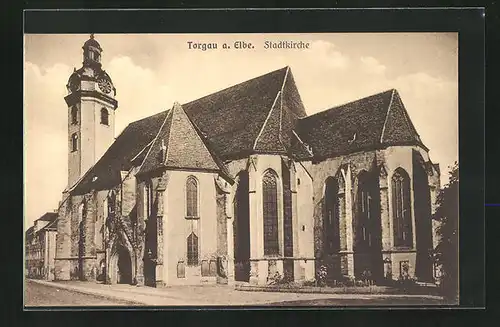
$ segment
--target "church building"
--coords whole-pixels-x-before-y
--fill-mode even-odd
[[[327,267],[329,279],[369,277],[376,282],[405,276],[424,281],[433,281],[432,249],[436,241],[431,217],[440,185],[439,165],[432,163],[397,91],[393,89],[311,115],[307,114],[289,66],[282,68],[184,104],[174,103],[170,109],[131,123],[114,139],[115,115],[119,113],[117,93],[111,78],[101,65],[102,48],[93,35],[83,44],[83,66],[72,73],[67,84],[68,143],[68,186],[64,191],[58,214],[55,267],[55,280],[75,279],[154,286],[214,283],[229,284],[237,282],[264,285],[277,273],[297,282],[315,279],[321,266]]]

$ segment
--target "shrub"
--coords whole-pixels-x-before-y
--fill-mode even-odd
[[[306,280],[302,282],[302,286],[311,287],[315,287],[317,285],[317,281],[314,279],[310,279],[312,280]]]
[[[317,276],[317,282],[318,286],[326,286],[327,279],[328,275],[328,271],[326,266],[325,265],[321,265],[318,271]]]

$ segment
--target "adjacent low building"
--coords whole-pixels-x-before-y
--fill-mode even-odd
[[[56,249],[57,219],[58,215],[57,212],[47,212],[35,221],[33,226],[28,229],[25,234],[25,269],[26,277],[36,279],[54,280],[54,261]]]

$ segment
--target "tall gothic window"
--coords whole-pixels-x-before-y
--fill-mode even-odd
[[[324,222],[325,244],[325,249],[326,253],[330,254],[334,254],[340,250],[340,236],[339,229],[340,225],[339,216],[339,211],[338,184],[336,180],[332,177],[328,177],[325,184],[325,190],[324,203],[325,207],[324,212]]]
[[[145,212],[144,210],[145,218],[146,219],[148,219],[152,213],[153,201],[153,189],[152,184],[149,180],[145,183],[144,196],[144,204]]]
[[[109,125],[109,114],[107,109],[106,108],[102,108],[101,111],[101,124],[105,125]]]
[[[186,217],[191,218],[195,218],[199,216],[198,209],[198,184],[196,179],[192,176],[189,176],[186,182]]]
[[[71,146],[72,152],[74,152],[78,150],[78,137],[77,133],[73,133],[71,137]]]
[[[198,265],[198,256],[199,258],[198,249],[198,238],[194,232],[193,232],[188,236],[187,241],[187,263],[189,266]]]
[[[403,168],[398,168],[394,173],[392,179],[392,194],[393,212],[394,234],[394,246],[406,246],[411,247],[413,243],[412,234],[411,208],[410,191],[410,181],[409,176]]]
[[[356,242],[358,247],[363,248],[372,247],[372,240],[371,219],[374,217],[371,217],[372,213],[372,194],[370,194],[370,184],[368,173],[364,172],[359,173],[358,180],[358,196],[357,201],[358,205],[357,226],[357,231]]]
[[[263,178],[263,197],[264,241],[264,255],[279,255],[278,225],[278,215],[277,192],[277,181],[275,173],[271,171],[267,171]]]
[[[74,105],[71,109],[71,124],[74,125],[78,124],[78,118],[77,116],[78,112],[78,108],[75,106]]]

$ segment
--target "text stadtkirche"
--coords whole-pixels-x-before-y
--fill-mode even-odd
[[[189,50],[197,50],[201,51],[216,50],[252,50],[257,48],[270,49],[268,50],[279,49],[295,49],[299,50],[304,49],[310,49],[310,42],[298,41],[283,40],[277,41],[265,41],[258,44],[247,41],[239,40],[240,41],[228,42],[209,42],[187,41],[187,46]]]

